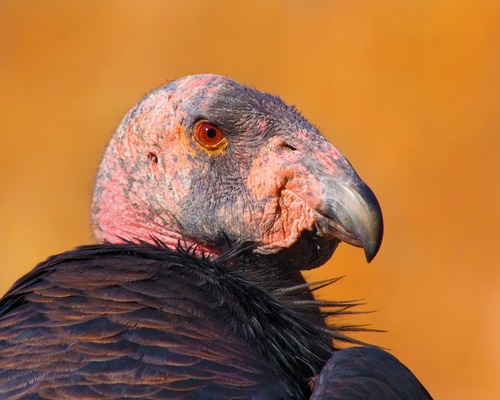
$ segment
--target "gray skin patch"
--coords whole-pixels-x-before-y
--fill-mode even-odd
[[[292,271],[317,267],[329,259],[339,242],[334,229],[319,229],[319,225],[334,226],[320,221],[325,218],[335,220],[335,215],[327,215],[325,205],[344,201],[325,197],[336,195],[325,186],[338,179],[345,186],[354,186],[361,181],[345,158],[294,108],[286,105],[280,98],[250,88],[224,77],[213,75],[196,75],[177,80],[148,95],[128,113],[112,138],[103,159],[96,183],[92,212],[94,231],[98,240],[116,243],[126,240],[152,242],[158,239],[173,248],[180,241],[216,256],[234,245],[244,243],[253,246],[254,251],[286,265]],[[227,139],[227,145],[219,152],[206,151],[193,137],[193,127],[200,121],[206,121],[220,129]]]

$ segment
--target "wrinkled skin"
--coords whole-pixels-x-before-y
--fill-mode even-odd
[[[94,193],[92,220],[98,243],[51,257],[20,279],[0,301],[0,397],[8,399],[138,399],[312,399],[430,399],[428,393],[406,367],[386,352],[368,347],[338,350],[337,341],[356,342],[345,335],[353,328],[336,322],[351,312],[354,302],[314,301],[311,292],[336,280],[305,285],[299,270],[320,266],[331,256],[340,240],[364,248],[368,262],[376,255],[382,238],[382,217],[376,198],[342,155],[296,111],[277,98],[216,75],[199,75],[179,79],[149,95],[130,111],[114,135],[103,158]]]
[[[371,191],[359,178],[345,158],[306,120],[292,107],[287,106],[278,98],[246,87],[224,77],[213,75],[197,75],[175,81],[149,95],[129,112],[113,137],[103,160],[96,184],[92,215],[95,234],[98,240],[113,243],[136,241],[154,242],[155,237],[173,248],[180,240],[187,246],[196,244],[199,250],[215,256],[233,245],[243,243],[255,246],[255,253],[265,254],[279,263],[286,263],[290,271],[317,267],[330,258],[340,239],[365,248],[369,261],[377,253],[382,237],[382,220],[379,206]],[[225,136],[225,145],[215,150],[206,148],[197,141],[194,134],[196,123],[205,120],[220,129]]]

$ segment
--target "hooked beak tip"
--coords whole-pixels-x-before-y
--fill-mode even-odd
[[[363,248],[365,252],[365,256],[368,263],[369,263],[374,259],[378,252],[380,248],[382,240],[381,239],[382,236],[380,236],[380,240],[376,242],[365,244],[364,243]]]
[[[367,262],[370,263],[375,257],[380,249],[383,237],[383,221],[381,209],[377,199],[371,190],[366,184],[362,183],[359,188],[358,192],[363,200],[365,211],[361,217],[364,223],[360,224],[360,229],[356,232],[358,237],[365,252]]]
[[[367,262],[371,262],[377,254],[381,246],[383,235],[383,220],[380,206],[375,196],[369,187],[363,181],[359,180],[357,182],[347,185],[336,182],[330,184],[326,201],[327,207],[321,213],[323,217],[322,222],[327,222],[321,226],[326,226],[326,234],[334,237],[347,243],[364,249]]]

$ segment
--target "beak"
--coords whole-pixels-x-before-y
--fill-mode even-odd
[[[324,189],[323,197],[320,207],[315,210],[317,214],[316,224],[319,234],[323,236],[333,237],[350,244],[364,249],[367,261],[370,262],[376,255],[381,245],[383,234],[383,222],[381,210],[378,201],[371,190],[357,175],[351,168],[348,179],[331,178],[321,179]]]

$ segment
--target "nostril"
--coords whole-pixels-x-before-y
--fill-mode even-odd
[[[293,146],[289,144],[286,142],[283,141],[279,143],[279,147],[280,147],[287,150],[291,151],[295,151],[298,149]]]

